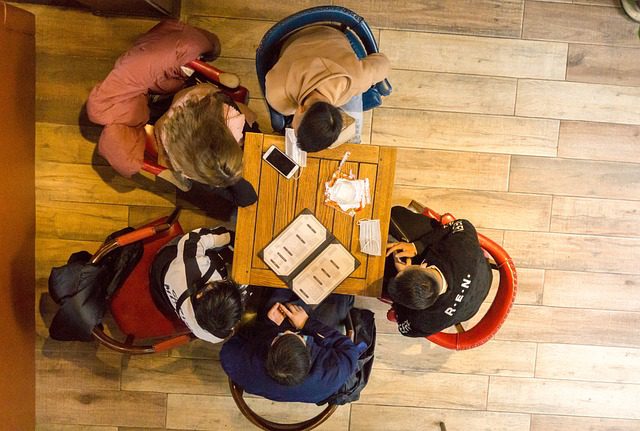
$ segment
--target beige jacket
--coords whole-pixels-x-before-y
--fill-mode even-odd
[[[298,107],[311,92],[316,90],[328,99],[333,106],[340,106],[346,103],[354,96],[362,93],[376,83],[386,78],[390,69],[390,64],[385,55],[380,53],[372,54],[361,60],[358,59],[345,35],[337,29],[325,26],[313,26],[302,30],[292,36],[282,48],[279,60],[267,74],[265,84],[266,98],[271,107],[284,115],[292,115]]]

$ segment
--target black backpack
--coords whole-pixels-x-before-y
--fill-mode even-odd
[[[336,393],[319,404],[329,403],[330,404],[342,405],[359,400],[361,392],[367,384],[372,370],[376,338],[376,331],[374,315],[372,311],[364,309],[352,308],[350,312],[354,330],[354,342],[356,345],[362,342],[366,343],[367,349],[359,356],[357,370]]]

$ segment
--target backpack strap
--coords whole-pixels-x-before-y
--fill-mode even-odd
[[[187,298],[192,298],[204,289],[207,283],[216,270],[223,280],[228,278],[228,274],[224,260],[221,255],[226,255],[229,251],[227,245],[218,249],[211,249],[204,252],[210,258],[210,265],[205,274],[197,278],[193,274],[200,274],[195,259],[188,259],[187,256],[195,256],[194,243],[189,243],[190,237],[184,247],[185,268],[187,276],[187,281],[191,281],[190,287],[180,295],[176,303],[175,309],[178,314],[183,304]],[[198,246],[196,241],[195,247]]]
[[[192,285],[186,290],[181,294],[176,303],[176,307],[175,308],[177,314],[178,312],[178,316],[183,303],[184,303],[186,299],[191,297],[196,294],[202,289],[203,285],[194,284]]]

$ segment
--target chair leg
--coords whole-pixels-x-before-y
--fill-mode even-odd
[[[418,213],[423,213],[425,206],[418,202],[412,199],[408,206],[411,209]]]
[[[440,428],[440,431],[447,431],[447,430],[446,426],[444,422],[440,422],[439,424]]]
[[[125,344],[131,346],[133,345],[134,337],[133,335],[127,335],[125,340]]]

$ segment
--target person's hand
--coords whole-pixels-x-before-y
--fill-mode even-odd
[[[291,323],[296,329],[301,330],[304,326],[308,320],[308,316],[305,310],[301,307],[295,304],[287,303],[283,309],[284,313]]]
[[[417,251],[415,246],[413,243],[400,242],[396,243],[392,243],[387,245],[387,251],[386,256],[389,256],[392,252],[394,256],[394,265],[397,271],[399,272],[403,270],[412,265],[412,258],[417,255]]]
[[[400,272],[412,265],[412,259],[410,258],[405,258],[404,260],[397,258],[394,257],[394,265],[396,269],[397,272]]]
[[[286,308],[280,303],[275,303],[267,313],[267,317],[278,326],[282,324],[286,316],[285,312]]]
[[[417,254],[417,249],[413,243],[399,242],[387,244],[386,256],[388,256],[393,252],[396,259],[409,258],[414,258]]]

